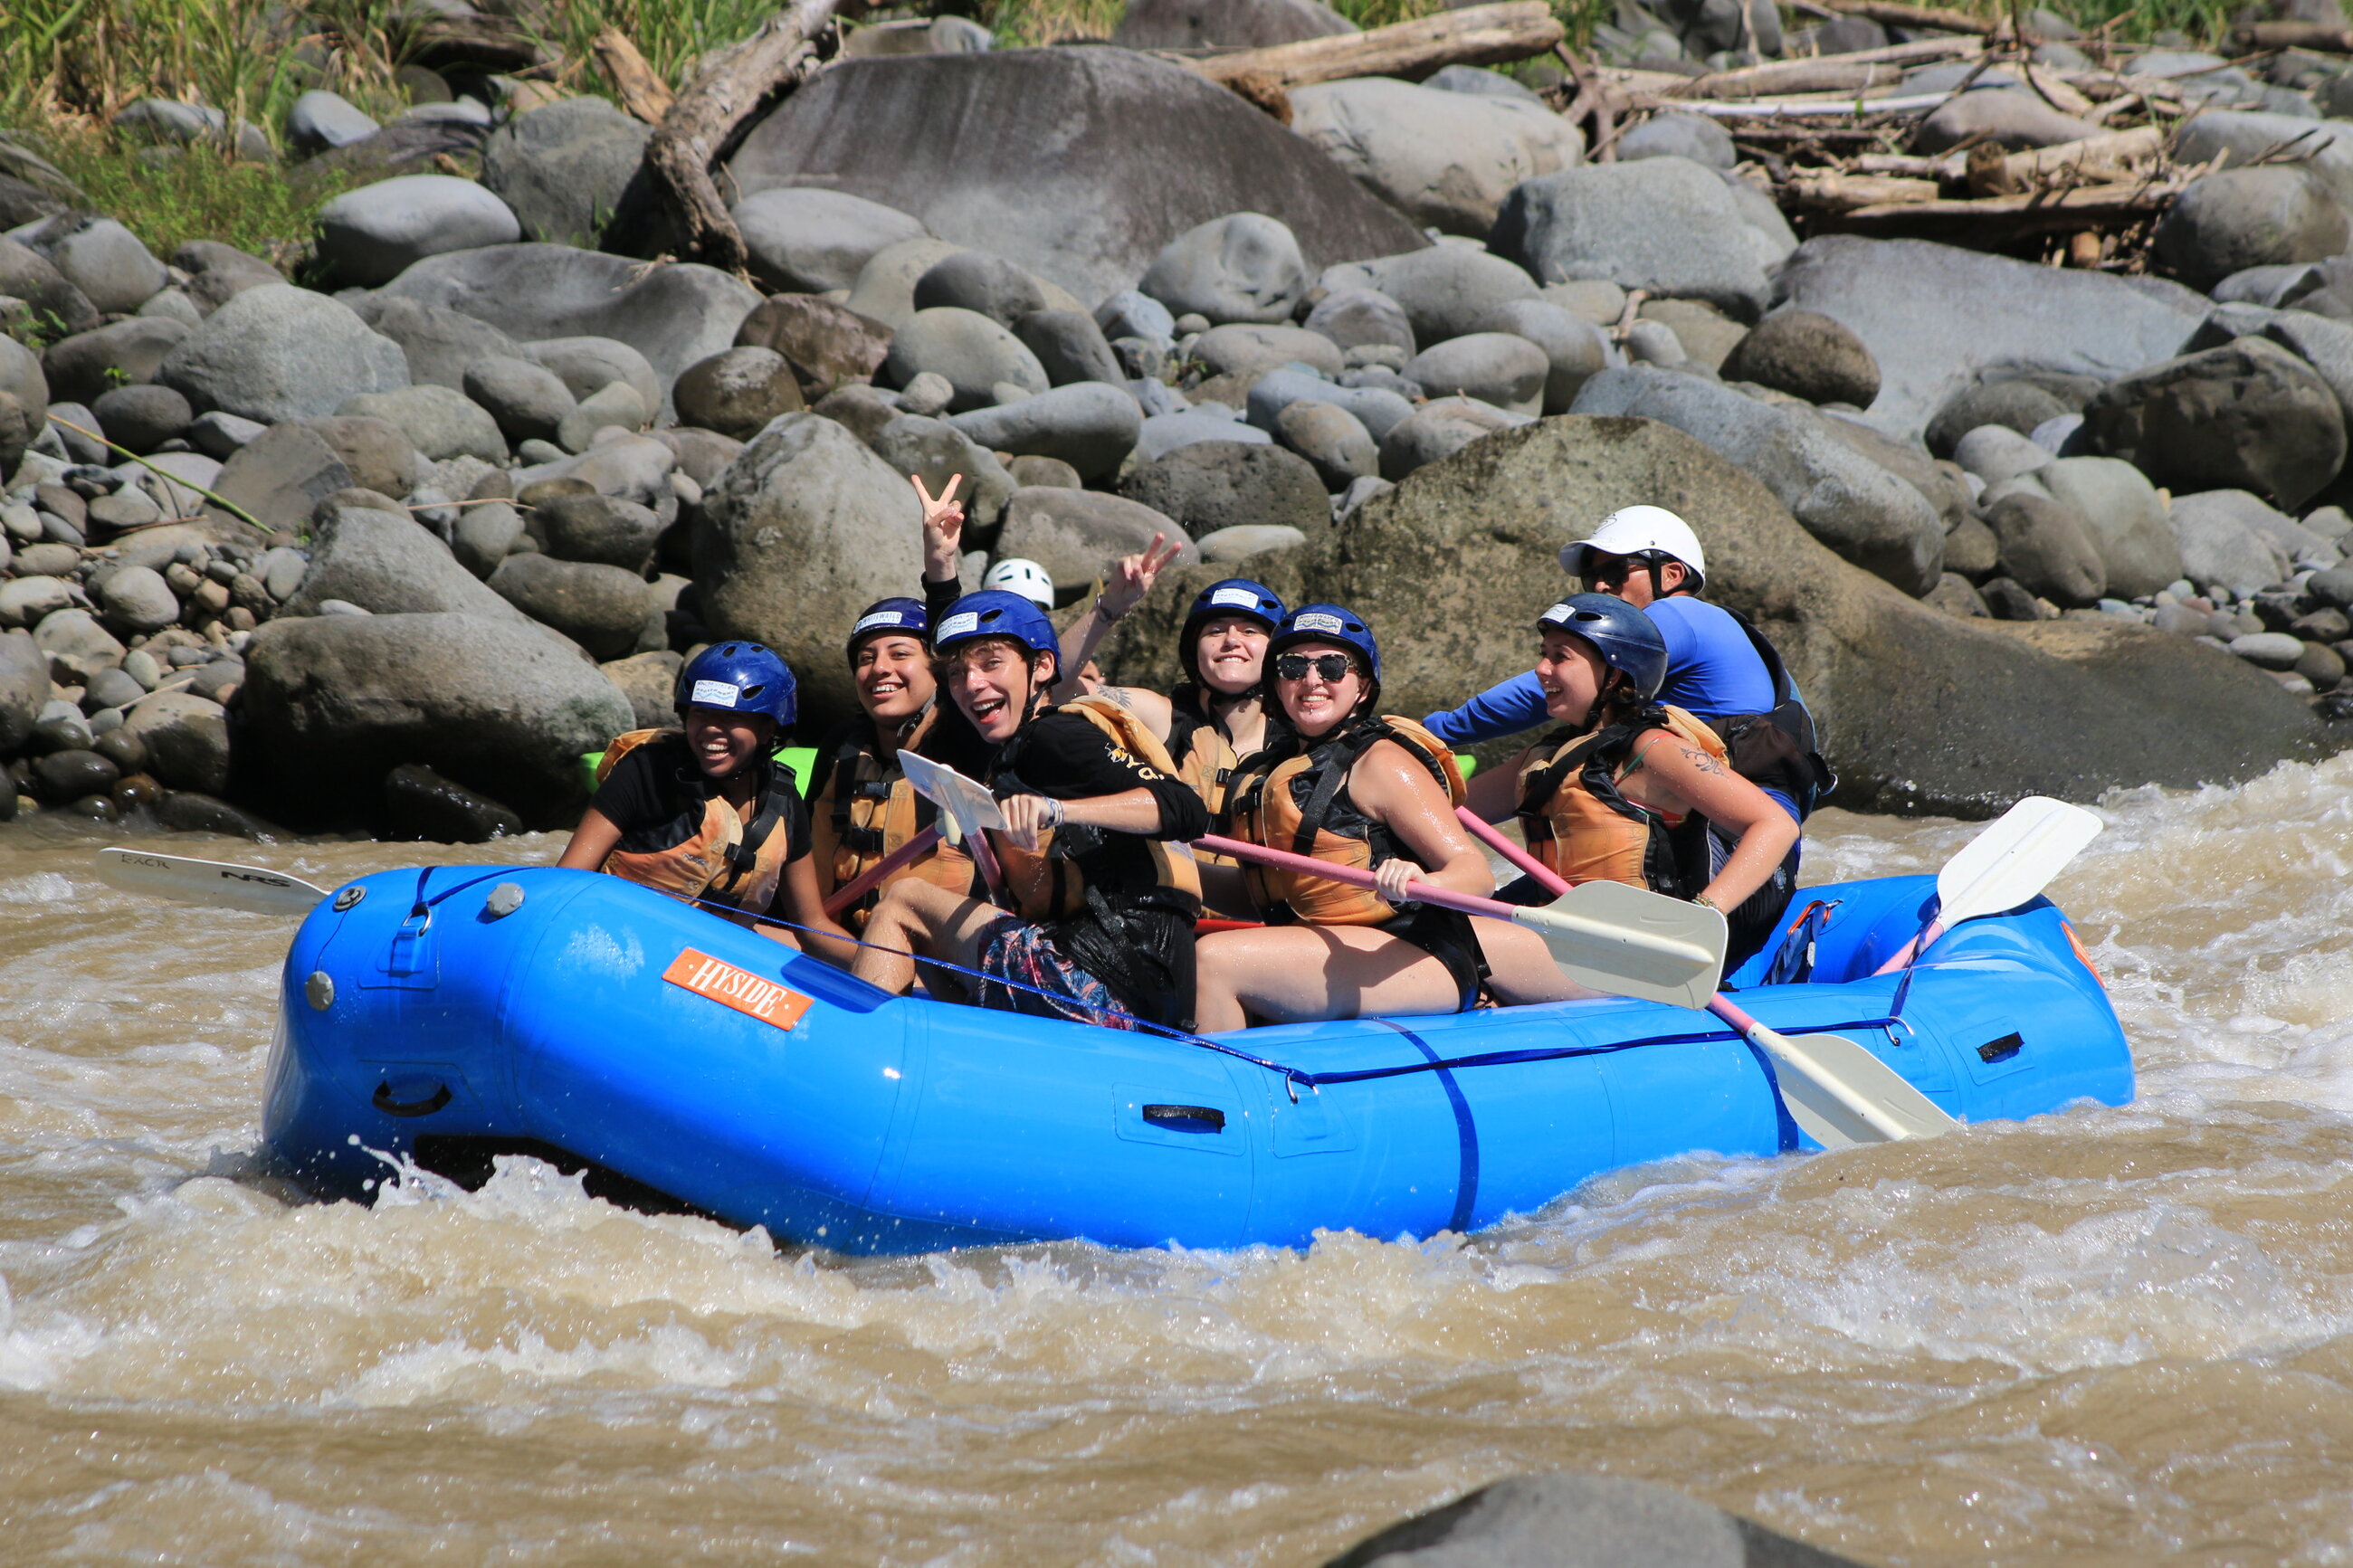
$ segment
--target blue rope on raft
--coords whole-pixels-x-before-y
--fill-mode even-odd
[[[1522,1064],[1601,1055],[1653,1046],[1742,1040],[1741,1033],[1728,1026],[1611,1042],[1490,1052],[1346,1071],[1313,1072],[1250,1053],[1207,1037],[1129,1016],[1135,1026],[1169,1039],[1222,1055],[1282,1077],[1292,1086],[1310,1089],[1469,1068]],[[849,936],[852,945],[883,952],[1009,989],[1026,991],[1060,1005],[1103,1011],[1077,999],[939,959],[920,957]],[[838,942],[845,939],[769,915],[754,913],[697,896],[681,900],[731,916]],[[506,874],[503,868],[462,882],[427,900],[427,881],[435,868],[421,868],[415,910],[427,910],[467,889]],[[1909,1026],[1894,1015],[1900,1011],[1901,991],[1889,1016],[1798,1027],[1799,1033]]]

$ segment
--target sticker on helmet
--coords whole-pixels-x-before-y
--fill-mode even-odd
[[[1250,589],[1230,586],[1217,589],[1209,596],[1208,602],[1211,606],[1229,605],[1254,609],[1259,608],[1259,595]]]
[[[904,625],[905,621],[902,612],[895,610],[884,610],[871,614],[858,620],[853,626],[851,636],[855,637],[875,627],[897,627]]]
[[[1319,631],[1339,633],[1345,629],[1341,617],[1319,612],[1311,612],[1296,616],[1292,623],[1293,631]]]
[[[1572,606],[1564,601],[1554,605],[1538,617],[1540,622],[1565,622],[1571,618],[1573,613]]]
[[[738,707],[739,689],[729,682],[699,679],[693,685],[690,697],[690,706],[697,706],[733,709]]]
[[[944,643],[958,637],[976,632],[979,623],[977,612],[967,611],[948,616],[942,624],[935,634],[935,641]]]

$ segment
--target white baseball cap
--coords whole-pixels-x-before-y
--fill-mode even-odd
[[[1583,577],[1586,552],[1593,551],[1610,555],[1630,556],[1650,551],[1662,552],[1685,565],[1695,579],[1704,580],[1705,571],[1704,551],[1694,532],[1682,518],[1665,509],[1650,505],[1634,505],[1609,513],[1588,540],[1564,546],[1558,556],[1563,568],[1573,576]]]
[[[988,569],[983,579],[983,588],[1013,592],[1050,612],[1053,607],[1055,589],[1050,575],[1036,562],[1022,558],[1007,558],[997,563]]]

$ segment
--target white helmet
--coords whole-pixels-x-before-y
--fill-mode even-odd
[[[1589,550],[1610,555],[1633,556],[1655,551],[1685,565],[1696,589],[1704,580],[1704,549],[1690,526],[1675,513],[1653,505],[1633,505],[1609,514],[1588,539],[1564,547],[1558,555],[1563,568],[1573,576],[1583,577],[1586,552]]]
[[[1045,610],[1052,610],[1055,590],[1051,577],[1039,563],[1022,558],[1008,558],[997,562],[987,570],[983,581],[983,588],[1008,591],[1028,599]]]

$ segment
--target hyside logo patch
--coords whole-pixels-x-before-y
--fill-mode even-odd
[[[663,973],[663,980],[786,1031],[792,1029],[812,1004],[813,1000],[784,986],[689,947],[681,952]]]

